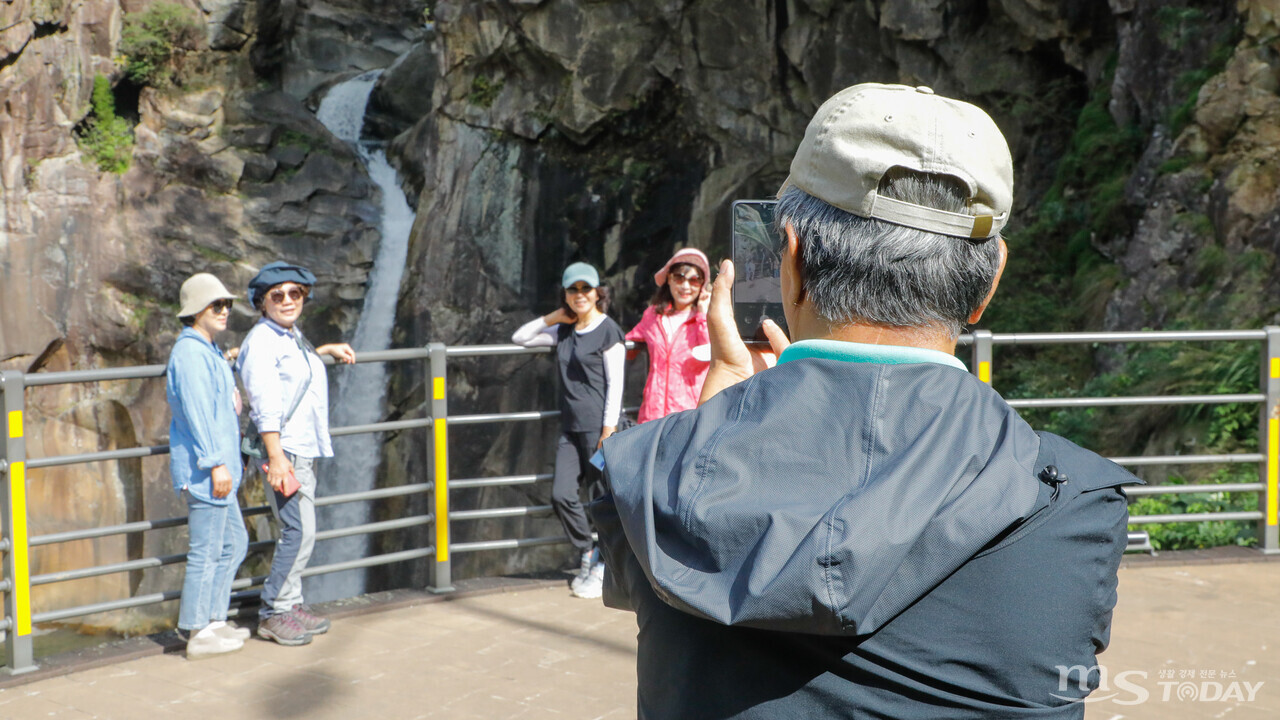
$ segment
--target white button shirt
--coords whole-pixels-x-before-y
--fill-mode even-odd
[[[243,341],[238,358],[238,371],[244,384],[250,405],[250,416],[259,432],[280,432],[281,447],[287,452],[302,457],[329,457],[333,455],[328,422],[328,385],[325,365],[316,353],[304,350],[301,332],[296,326],[291,331],[264,317],[251,330]],[[309,384],[296,410],[285,426],[281,425],[303,383],[307,383],[310,374]]]

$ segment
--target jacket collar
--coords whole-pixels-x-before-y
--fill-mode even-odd
[[[862,363],[903,364],[933,363],[953,367],[967,372],[965,365],[956,357],[936,350],[903,346],[872,344],[819,339],[797,341],[785,349],[778,359],[779,364],[805,358],[828,359]]]

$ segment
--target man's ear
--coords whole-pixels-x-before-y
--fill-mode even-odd
[[[781,294],[784,307],[789,306],[795,307],[805,300],[805,292],[803,276],[803,265],[798,237],[791,222],[787,221],[784,226],[781,259],[782,267],[780,273]]]
[[[968,319],[968,324],[974,324],[978,322],[992,299],[996,291],[1003,273],[1005,269],[1008,256],[1008,251],[1006,243],[1002,237],[997,238],[999,254],[999,263],[991,286],[980,306],[972,312]]]

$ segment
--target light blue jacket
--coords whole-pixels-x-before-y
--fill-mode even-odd
[[[230,367],[217,347],[191,328],[184,328],[172,349],[166,371],[166,393],[171,412],[170,435],[170,464],[173,487],[178,494],[185,487],[197,498],[208,503],[224,505],[235,501],[242,474],[239,449],[240,440],[239,423],[234,406],[235,381]],[[211,470],[220,465],[226,465],[233,479],[233,491],[226,497],[219,499],[212,497]]]

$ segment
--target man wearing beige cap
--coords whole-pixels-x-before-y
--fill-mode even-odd
[[[635,610],[639,622],[638,699],[641,718],[1081,718],[1088,691],[1100,681],[1095,654],[1107,646],[1117,569],[1126,541],[1127,508],[1122,486],[1139,481],[1119,467],[1061,438],[1033,431],[997,393],[968,372],[953,353],[963,325],[977,321],[994,293],[1008,254],[999,233],[1009,220],[1013,190],[1011,153],[995,123],[976,106],[936,95],[927,88],[866,84],[845,89],[822,105],[808,127],[776,207],[776,230],[782,250],[781,297],[794,344],[771,322],[764,328],[779,355],[778,366],[758,372],[734,325],[730,300],[733,264],[723,262],[708,314],[713,360],[698,409],[649,423],[605,441],[601,457],[609,494],[591,508],[608,564],[605,603]]]
[[[239,650],[250,633],[227,624],[231,584],[246,553],[248,538],[236,494],[241,479],[239,413],[234,376],[221,350],[212,339],[226,328],[234,297],[214,275],[198,272],[181,285],[179,318],[184,327],[170,354],[166,372],[166,392],[171,412],[170,439],[170,466],[173,489],[187,502],[190,543],[180,603],[178,629],[188,635],[187,656],[191,660]]]

